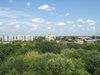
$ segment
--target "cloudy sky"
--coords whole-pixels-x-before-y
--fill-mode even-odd
[[[9,34],[7,35],[16,34],[22,34],[27,35],[25,34],[36,35],[45,35],[49,34],[56,35],[63,35],[67,36],[80,35],[100,35],[100,0],[0,0],[0,34]]]

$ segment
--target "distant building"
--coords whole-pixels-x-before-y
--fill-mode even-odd
[[[34,37],[29,35],[24,35],[26,36],[20,35],[0,35],[0,42],[6,42],[19,41],[33,41]]]
[[[76,39],[76,43],[79,44],[84,44],[86,39],[90,37],[78,37],[78,39]]]
[[[90,44],[98,43],[97,42],[97,40],[93,39],[91,40],[85,40],[85,43]]]
[[[84,41],[81,39],[77,39],[76,43],[79,44],[84,44]]]
[[[99,42],[100,44],[100,39],[96,39],[98,44]]]
[[[97,39],[93,39],[90,37],[78,37],[77,42],[76,43],[80,44],[84,44],[85,43],[90,44],[97,43]]]
[[[87,37],[83,36],[85,37],[78,37],[78,39],[86,40],[87,39],[91,39],[91,37]]]
[[[49,35],[45,36],[45,39],[49,41],[51,41],[52,39],[52,41],[56,40],[56,36],[52,35]]]

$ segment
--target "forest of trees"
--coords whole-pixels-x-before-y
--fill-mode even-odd
[[[57,43],[54,41],[49,41],[38,39],[37,40],[25,42],[22,42],[18,41],[6,44],[0,44],[0,75],[99,75],[100,73],[100,45],[99,43],[93,44],[80,44],[82,45],[76,44],[67,44]]]

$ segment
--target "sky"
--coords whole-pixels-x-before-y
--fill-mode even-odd
[[[29,35],[42,36],[50,34],[50,35],[63,36],[89,36],[100,35],[100,0],[0,0],[0,35]]]

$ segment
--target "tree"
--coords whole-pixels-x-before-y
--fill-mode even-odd
[[[85,66],[86,70],[90,73],[92,74],[90,75],[92,75],[97,72],[94,71],[96,71],[96,68],[98,72],[98,68],[100,68],[100,52],[96,51],[87,51],[86,54],[82,57],[83,63],[84,61],[86,65]]]
[[[60,52],[61,48],[62,50],[62,45],[59,44],[54,41],[40,41],[42,42],[38,42],[36,45],[36,48],[42,51],[43,53],[48,52],[52,52],[56,53]]]
[[[36,61],[33,62],[33,70],[36,75],[91,75],[86,71],[85,70],[84,65],[81,60],[73,58],[69,58],[63,57],[59,55],[53,54],[52,53],[48,54],[46,54],[48,53],[44,54],[38,58],[37,57]]]
[[[17,71],[16,69],[13,69],[11,70],[7,73],[4,75],[20,75]]]
[[[100,73],[100,67],[97,67],[94,73],[94,75],[99,75]]]

